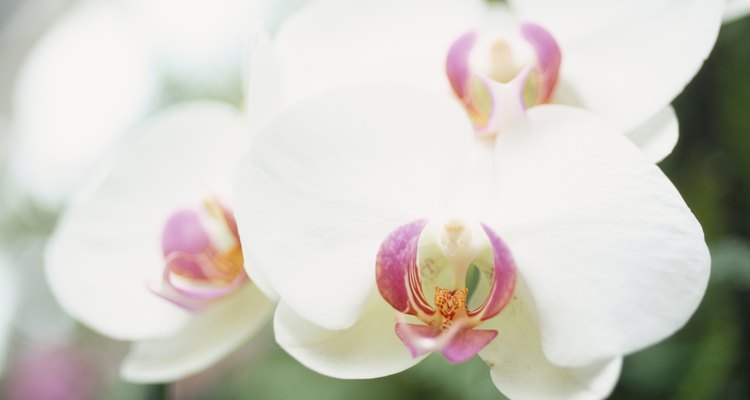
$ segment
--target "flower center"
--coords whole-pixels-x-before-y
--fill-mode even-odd
[[[376,279],[379,291],[385,300],[398,311],[396,333],[415,357],[433,351],[441,351],[449,361],[462,362],[473,356],[493,339],[498,332],[475,329],[484,321],[498,314],[509,300],[515,284],[515,266],[508,250],[498,236],[484,225],[453,219],[446,222],[419,220],[403,226],[392,232],[382,244],[376,262]],[[413,315],[421,324],[407,323],[404,319],[404,314]],[[428,302],[424,295],[434,291],[433,302]]]
[[[487,69],[487,75],[497,82],[508,83],[520,73],[522,69],[516,62],[511,44],[507,40],[499,39],[493,42],[489,47],[488,56],[489,54],[489,65]],[[522,63],[526,64],[527,62]]]
[[[232,213],[214,198],[207,198],[198,208],[177,210],[167,219],[162,234],[162,250],[164,258],[164,266],[161,285],[149,285],[149,289],[161,297],[191,312],[201,311],[214,302],[233,293],[249,280],[244,270],[244,261],[236,224]]]
[[[443,331],[451,327],[455,318],[466,317],[466,304],[468,292],[468,288],[450,290],[438,287],[436,287],[434,301],[436,308],[439,313],[441,318],[440,323],[440,330]]]
[[[489,135],[496,134],[504,122],[524,112],[526,108],[547,102],[551,99],[557,84],[561,62],[561,51],[553,36],[541,26],[530,23],[520,24],[517,34],[495,39],[487,43],[475,32],[470,32],[463,35],[454,42],[449,50],[446,61],[446,72],[455,94],[463,104],[474,126],[476,133],[480,135]]]

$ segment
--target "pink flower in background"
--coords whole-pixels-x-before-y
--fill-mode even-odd
[[[4,388],[4,398],[11,400],[68,400],[72,399],[91,400],[99,398],[101,389],[100,384],[102,374],[91,358],[86,355],[82,348],[71,346],[47,346],[24,349],[15,361],[7,376]]]

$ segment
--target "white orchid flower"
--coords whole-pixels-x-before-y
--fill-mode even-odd
[[[669,104],[697,72],[713,46],[720,26],[724,0],[654,1],[578,0],[572,1],[512,0],[510,10],[502,5],[489,5],[479,0],[386,0],[382,1],[318,0],[288,19],[282,26],[278,36],[278,45],[287,96],[292,99],[304,98],[327,88],[376,79],[416,83],[433,90],[446,92],[450,90],[444,79],[446,53],[452,44],[461,48],[451,56],[448,65],[464,64],[461,75],[479,80],[492,95],[519,74],[525,75],[522,82],[513,82],[535,88],[527,106],[551,102],[583,107],[607,119],[639,146],[656,162],[669,154],[677,141],[679,124]],[[509,113],[506,102],[490,97],[479,102],[495,101],[483,113],[496,114]],[[463,101],[467,101],[467,87],[454,81],[466,78],[454,77],[453,88]],[[488,124],[486,116],[479,124]],[[497,126],[482,127],[491,130]]]
[[[259,329],[272,311],[274,292],[268,288],[265,296],[258,287],[271,288],[257,270],[248,277],[245,270],[252,270],[251,258],[240,245],[231,202],[231,182],[239,157],[248,145],[254,128],[276,112],[273,96],[278,90],[274,70],[275,56],[266,35],[258,28],[251,39],[245,79],[246,109],[241,111],[220,102],[196,102],[175,106],[147,121],[141,129],[140,141],[128,148],[106,173],[73,201],[51,239],[46,252],[46,271],[49,284],[59,303],[70,315],[106,336],[134,342],[121,367],[121,375],[128,380],[138,382],[158,382],[173,381],[205,369],[231,352]]]
[[[231,204],[231,180],[237,161],[249,142],[251,131],[247,117],[237,110],[221,103],[198,102],[177,106],[159,114],[143,126],[141,134],[142,140],[126,150],[103,177],[75,200],[65,214],[48,247],[46,264],[49,283],[58,301],[69,314],[104,335],[134,343],[122,366],[122,377],[138,382],[172,381],[204,369],[231,352],[262,326],[273,308],[273,302],[266,298],[246,275],[243,266],[249,259],[239,241]]]
[[[76,6],[52,25],[33,48],[23,63],[14,88],[12,125],[13,131],[11,169],[15,177],[35,198],[51,205],[58,205],[80,185],[92,167],[111,151],[129,129],[149,112],[155,100],[157,76],[146,44],[139,35],[138,30],[116,4],[90,1]]]
[[[341,90],[299,102],[258,132],[247,155],[243,158],[235,187],[237,219],[242,242],[253,247],[253,262],[281,298],[273,321],[277,342],[291,355],[314,371],[338,378],[372,378],[396,373],[412,366],[430,352],[441,352],[449,361],[461,362],[478,354],[488,363],[494,384],[512,399],[591,399],[607,397],[619,376],[621,357],[664,339],[681,327],[697,307],[707,284],[710,260],[700,226],[674,187],[658,168],[616,130],[586,111],[555,105],[534,106],[523,118],[507,122],[498,136],[476,134],[463,109],[453,100],[400,86],[384,85]]]

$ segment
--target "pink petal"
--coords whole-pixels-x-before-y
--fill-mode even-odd
[[[201,222],[200,217],[197,212],[190,210],[180,210],[171,215],[167,221],[162,233],[162,250],[165,257],[175,254],[197,255],[206,252],[210,249],[211,245],[209,236]],[[173,268],[182,273],[189,276],[204,278],[205,276],[199,263],[190,257],[180,257],[172,261]]]
[[[223,285],[211,285],[203,286],[187,284],[181,284],[175,281],[172,274],[169,273],[164,276],[164,283],[176,292],[185,297],[195,301],[210,301],[227,295],[235,290],[248,280],[247,274],[243,273],[238,274],[233,281]]]
[[[446,61],[446,72],[455,94],[462,99],[467,95],[468,90],[467,85],[471,74],[469,63],[469,57],[472,49],[476,43],[477,39],[477,32],[468,32],[457,39],[450,47]]]
[[[436,351],[440,351],[448,361],[455,363],[465,362],[474,356],[497,336],[497,331],[491,330],[466,329],[466,322],[458,321],[450,328],[442,332],[430,325],[405,323],[400,315],[395,328],[396,334],[406,346],[410,353],[414,358]]]
[[[494,270],[492,287],[485,301],[475,310],[468,313],[470,317],[478,316],[481,320],[485,320],[495,316],[503,309],[510,299],[515,288],[516,276],[516,267],[510,251],[497,234],[485,225],[482,225],[484,230],[488,237],[493,248]]]
[[[536,52],[538,64],[537,67],[540,79],[540,92],[537,101],[537,105],[548,101],[557,85],[562,58],[561,50],[551,33],[539,25],[532,23],[523,23],[520,28],[521,35],[526,39]]]
[[[407,314],[416,315],[418,311],[431,315],[435,312],[424,297],[421,286],[417,261],[418,241],[421,233],[427,222],[426,220],[418,220],[402,226],[390,233],[382,243],[376,259],[376,282],[381,296],[398,311]]]
[[[437,342],[435,339],[440,336],[439,330],[429,325],[417,324],[410,324],[400,322],[395,325],[396,334],[406,346],[410,353],[414,358],[427,354],[437,349]]]
[[[497,336],[498,332],[494,330],[463,329],[458,331],[442,350],[442,353],[447,360],[453,363],[461,363],[469,360],[488,344]]]

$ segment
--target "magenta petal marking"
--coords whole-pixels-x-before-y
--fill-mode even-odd
[[[458,38],[450,47],[446,60],[446,72],[454,92],[459,98],[463,99],[466,95],[468,91],[468,81],[470,77],[469,55],[477,40],[477,32],[468,32]]]
[[[203,301],[208,301],[220,298],[234,291],[245,282],[249,279],[245,273],[241,273],[231,282],[225,285],[217,286],[207,286],[205,287],[193,285],[182,285],[176,282],[173,278],[173,274],[169,273],[165,275],[164,280],[165,284],[181,295],[194,300]]]
[[[532,23],[523,23],[520,28],[521,35],[528,41],[535,50],[538,62],[538,70],[540,77],[540,93],[537,103],[544,103],[549,100],[558,82],[559,74],[562,58],[561,49],[551,33],[539,25]]]
[[[451,339],[443,349],[442,353],[447,360],[453,363],[461,363],[470,359],[488,344],[497,336],[498,332],[493,330],[462,329]]]
[[[191,283],[192,281],[181,283],[176,280],[173,272],[174,262],[180,257],[174,257],[174,252],[166,264],[162,276],[162,284],[160,288],[153,284],[147,283],[147,288],[155,294],[190,312],[198,312],[202,310],[214,300],[218,299],[231,293],[237,289],[249,279],[243,270],[233,281],[223,285],[211,285],[199,286],[201,282],[195,283]],[[202,263],[196,260],[196,264],[202,264]]]
[[[505,306],[511,298],[515,286],[516,278],[516,267],[510,251],[498,235],[484,224],[482,226],[489,239],[493,249],[494,269],[492,286],[486,300],[474,311],[468,313],[472,317],[478,316],[482,321],[496,316]]]
[[[415,315],[420,311],[431,315],[435,312],[426,301],[422,292],[417,263],[418,239],[427,222],[426,220],[418,220],[402,226],[390,233],[382,243],[376,258],[376,282],[381,296],[393,307],[400,312]]]
[[[411,324],[400,322],[395,325],[396,334],[406,346],[410,353],[414,358],[427,354],[435,350],[436,338],[441,334],[437,329],[429,325]]]
[[[209,303],[203,300],[196,300],[188,298],[175,291],[171,287],[164,285],[158,288],[155,284],[149,283],[145,283],[148,290],[160,297],[180,307],[189,312],[196,313],[202,311]]]
[[[458,321],[448,329],[442,332],[430,325],[412,324],[404,322],[403,317],[399,315],[395,329],[396,334],[405,345],[414,358],[436,351],[440,351],[448,361],[455,363],[465,362],[475,355],[497,336],[497,331],[468,329],[465,321]]]
[[[190,210],[181,210],[172,214],[166,223],[162,235],[162,249],[164,257],[168,257],[172,254],[177,254],[196,255],[206,252],[211,246],[210,238],[203,225],[197,212]],[[194,260],[189,257],[181,257],[178,259],[174,260],[174,268],[197,277],[206,277],[200,265]]]

